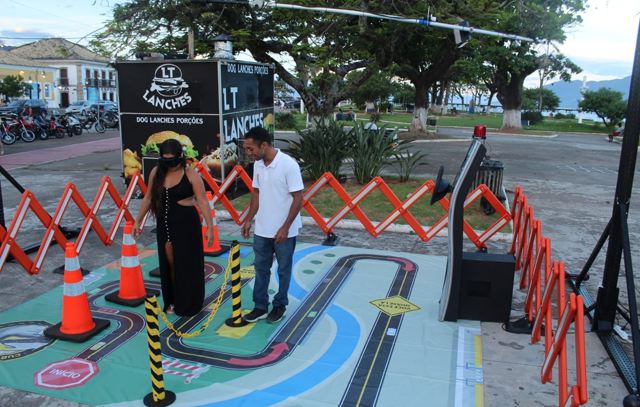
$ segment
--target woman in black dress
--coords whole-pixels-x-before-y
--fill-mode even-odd
[[[164,310],[169,313],[175,312],[178,316],[193,316],[202,309],[204,298],[204,258],[200,219],[195,207],[196,203],[204,215],[207,226],[206,237],[209,245],[213,243],[213,229],[211,215],[202,179],[193,169],[187,168],[180,143],[173,139],[168,139],[160,145],[160,158],[157,165],[150,173],[147,192],[141,204],[140,210],[134,225],[134,233],[136,237],[142,232],[140,224],[150,209],[157,220],[157,240]]]

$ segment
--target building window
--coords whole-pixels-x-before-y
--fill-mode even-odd
[[[86,69],[85,73],[86,79],[90,79],[91,77],[91,73],[90,69]]]
[[[50,99],[51,97],[51,92],[50,85],[49,83],[45,83],[44,86],[44,98],[46,99]]]
[[[108,93],[104,92],[102,94],[102,100],[106,100],[107,98],[107,94]]]
[[[113,92],[110,92],[109,95],[109,100],[113,102],[114,100],[114,96]]]

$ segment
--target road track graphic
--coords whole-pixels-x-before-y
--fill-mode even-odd
[[[299,307],[284,322],[261,351],[251,355],[237,355],[216,350],[197,348],[177,339],[172,332],[165,330],[161,336],[164,353],[170,357],[202,363],[223,368],[239,370],[260,368],[275,364],[287,357],[305,338],[321,317],[353,270],[356,262],[362,260],[377,260],[397,263],[399,267],[389,292],[393,295],[408,295],[412,286],[417,265],[411,261],[403,258],[366,254],[368,255],[351,255],[340,258],[302,301]],[[385,339],[385,345],[375,358],[363,359],[362,368],[366,370],[366,362],[370,361],[372,365],[381,366],[384,370],[372,372],[370,383],[381,382],[386,365],[378,362],[389,359],[395,339],[389,344],[384,335],[377,335],[377,331],[382,330],[386,332],[394,327],[398,329],[402,320],[402,316],[386,319],[383,314],[378,318],[365,347],[372,343],[378,346],[379,338]],[[205,310],[196,316],[179,320],[175,326],[184,331],[198,325],[208,314]],[[209,302],[219,294],[215,292],[206,298]],[[230,293],[226,292],[224,301],[230,298]],[[249,280],[244,280],[243,285],[247,284]]]

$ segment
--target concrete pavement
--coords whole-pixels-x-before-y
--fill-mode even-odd
[[[505,163],[505,186],[511,191],[516,184],[522,184],[543,223],[543,231],[552,238],[555,256],[567,262],[570,271],[579,270],[590,253],[610,214],[620,146],[602,141],[602,137],[562,135],[553,139],[534,139],[506,136],[489,140],[489,155]],[[120,147],[116,136],[111,142],[107,139],[74,145],[66,155],[56,156],[63,161],[48,162],[50,157],[63,152],[40,147],[37,154],[28,153],[17,160],[9,155],[0,158],[0,162],[20,166],[11,173],[21,183],[32,190],[51,214],[67,181],[73,181],[88,202],[92,200],[101,177],[107,175],[117,181],[120,173],[120,159],[118,151],[96,152]],[[498,324],[483,323],[485,406],[521,405],[557,405],[557,384],[539,384],[539,370],[542,363],[542,347],[529,345],[528,336],[508,334]],[[42,272],[36,276],[29,276],[15,264],[7,264],[0,274],[1,310],[17,305],[60,284],[62,277],[50,271],[64,262],[60,248],[52,247]],[[592,405],[619,406],[627,393],[598,340],[590,332],[587,336],[589,382]],[[414,235],[386,233],[374,240],[363,231],[337,229],[343,245],[432,254],[446,255],[446,240],[438,237],[425,245]],[[450,177],[457,171],[468,144],[461,143],[426,143],[413,146],[428,152],[427,164],[419,169],[419,175],[433,178],[438,166],[444,164]],[[101,266],[119,257],[119,247],[104,247],[94,235],[90,234],[80,259],[83,267],[90,269]],[[0,387],[0,405],[52,405],[69,406],[77,404]],[[43,228],[31,214],[17,239],[21,243],[33,242],[42,236]],[[6,182],[2,182],[5,216],[10,218],[18,204],[19,194]],[[305,227],[300,237],[301,241],[319,243],[324,237],[318,228]],[[633,241],[640,241],[636,203],[631,209],[630,226]],[[77,209],[71,207],[61,223],[68,227],[80,227]],[[107,201],[98,214],[107,223],[115,215],[115,206]],[[221,233],[238,234],[239,227],[230,221],[221,221]],[[601,260],[594,267],[590,287],[594,290],[600,280]],[[522,311],[522,293],[515,296],[513,316]],[[144,246],[155,240],[150,233],[145,233],[138,242]],[[489,246],[492,251],[506,251],[505,242],[498,242]],[[633,255],[637,265],[638,249],[636,245]],[[139,201],[133,201],[134,212]]]

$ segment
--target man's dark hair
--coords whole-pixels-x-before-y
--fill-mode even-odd
[[[259,144],[265,142],[270,145],[271,143],[271,134],[267,130],[262,127],[257,126],[249,130],[244,136],[245,139],[250,138],[254,140]]]

